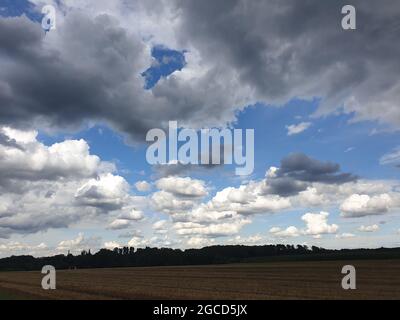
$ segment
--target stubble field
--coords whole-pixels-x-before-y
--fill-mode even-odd
[[[39,272],[0,272],[0,299],[184,299],[258,299],[262,300],[275,299],[400,299],[400,260],[383,260],[379,261],[336,261],[314,262],[287,262],[209,266],[130,268],[57,271],[57,290],[46,291],[41,288],[41,280],[43,275]],[[342,275],[341,270],[343,265],[355,265],[357,272],[357,290],[344,291],[341,286]]]

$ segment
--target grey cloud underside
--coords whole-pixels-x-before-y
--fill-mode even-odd
[[[13,148],[18,149],[22,151],[24,150],[24,148],[18,144],[15,140],[16,139],[11,139],[6,135],[5,134],[0,132],[0,145]]]
[[[304,154],[300,153],[294,153],[281,160],[281,165],[277,175],[281,176],[288,177],[298,180],[308,182],[335,183],[339,184],[354,181],[358,178],[350,173],[340,173],[340,165],[332,162],[324,162],[311,158]]]
[[[70,26],[65,27],[62,39],[67,42],[63,45],[65,52],[50,52],[43,48],[43,34],[40,26],[29,21],[25,18],[5,19],[0,19],[0,38],[2,43],[1,58],[0,62],[4,71],[0,80],[3,90],[1,96],[2,107],[0,113],[0,121],[7,123],[25,124],[33,118],[42,118],[47,121],[53,126],[66,126],[77,125],[84,119],[116,118],[116,105],[119,111],[125,110],[125,119],[129,118],[129,124],[120,122],[122,126],[127,126],[128,132],[143,129],[143,124],[133,118],[126,101],[122,89],[117,98],[111,98],[115,93],[114,81],[119,81],[118,85],[122,86],[128,79],[134,66],[134,55],[143,49],[133,41],[128,41],[128,37],[123,30],[116,27],[105,17],[101,17],[96,21],[85,21],[85,17],[74,16],[69,20]],[[90,58],[93,62],[85,68],[78,63]],[[81,26],[79,32],[73,32],[73,24]],[[111,50],[102,52],[101,48],[108,44]],[[115,68],[113,72],[106,72],[110,68]],[[129,57],[130,63],[126,62]]]
[[[129,232],[125,232],[118,235],[118,238],[125,239],[130,239],[134,237],[142,239],[145,237],[139,232],[137,231],[127,231]]]
[[[188,175],[189,173],[198,172],[203,173],[207,170],[214,170],[222,167],[224,163],[224,154],[223,145],[220,148],[220,157],[219,164],[212,164],[212,153],[210,150],[209,157],[209,164],[202,164],[202,155],[199,151],[198,164],[191,164],[173,163],[166,165],[157,165],[153,166],[153,171],[155,172],[154,176],[157,177],[180,176]]]
[[[31,22],[25,17],[0,19],[0,66],[2,70],[0,77],[0,123],[21,127],[34,126],[39,124],[57,128],[73,128],[82,124],[85,120],[104,121],[133,138],[143,141],[148,130],[157,127],[164,127],[168,120],[174,119],[187,122],[219,124],[225,122],[227,113],[233,113],[235,103],[231,98],[219,95],[225,88],[220,86],[218,77],[207,76],[194,81],[190,84],[176,80],[173,76],[152,90],[143,90],[144,80],[140,75],[147,66],[143,62],[149,59],[145,44],[139,37],[122,28],[113,17],[104,14],[92,19],[82,13],[75,12],[68,15],[62,28],[57,31],[50,49],[45,43],[45,36],[39,24]],[[226,112],[225,106],[230,106]]]
[[[357,9],[358,31],[342,31],[340,7],[348,3],[344,1],[294,0],[247,1],[243,0],[178,0],[153,2],[142,0],[149,19],[163,19],[163,6],[175,6],[177,23],[171,31],[180,49],[188,49],[187,55],[198,54],[199,63],[190,81],[178,72],[161,81],[151,90],[144,90],[144,80],[141,74],[152,64],[146,42],[133,30],[124,29],[112,13],[94,18],[81,10],[70,10],[58,29],[45,35],[39,24],[25,18],[0,18],[0,125],[24,128],[76,129],[86,121],[106,123],[135,140],[143,141],[146,132],[152,128],[165,127],[170,119],[198,127],[222,125],[235,120],[237,111],[257,102],[278,106],[294,98],[322,98],[318,115],[342,109],[346,112],[353,112],[357,119],[378,120],[398,128],[400,123],[400,65],[399,61],[400,3],[396,0],[372,1],[352,1]],[[57,182],[82,177],[82,171],[68,173],[72,168],[60,169],[46,166],[46,170],[29,170],[22,166],[16,169],[0,171],[0,192],[8,202],[0,215],[0,237],[7,237],[13,233],[28,233],[69,226],[81,217],[122,208],[125,199],[102,197],[102,189],[96,185],[89,186],[77,198],[74,193],[84,182],[69,187],[68,197],[61,193],[67,188]],[[352,174],[342,172],[337,164],[317,161],[301,154],[295,154],[283,159],[275,177],[266,179],[265,194],[289,197],[304,191],[314,183],[332,187],[357,180]],[[160,176],[182,175],[192,170],[191,166],[163,166]],[[0,133],[0,146],[24,150],[14,141]],[[245,209],[252,213],[270,211],[269,207],[257,207]],[[194,205],[190,200],[179,204],[186,210]],[[191,222],[187,217],[175,215],[175,221]],[[255,199],[236,200],[243,207]],[[198,231],[206,236],[212,231],[202,229]],[[18,206],[19,202],[32,205],[25,208]],[[219,230],[213,230],[212,235],[220,235]],[[226,215],[220,220],[236,218]],[[286,208],[283,202],[276,210]]]
[[[76,221],[76,217],[70,217],[63,215],[54,214],[46,216],[41,215],[36,217],[31,216],[27,217],[12,216],[1,219],[0,224],[0,238],[7,238],[16,233],[21,234],[31,234],[52,229],[66,228]]]
[[[82,12],[69,11],[61,28],[46,37],[53,37],[50,47],[46,46],[45,36],[39,25],[25,18],[0,18],[0,123],[23,127],[44,124],[56,128],[75,128],[87,120],[106,122],[132,138],[143,141],[147,129],[164,126],[169,119],[198,126],[223,125],[235,119],[235,111],[257,102],[279,105],[297,97],[306,98],[321,97],[323,101],[317,113],[322,114],[344,107],[344,112],[354,112],[357,119],[375,119],[397,127],[400,123],[400,81],[398,75],[400,71],[399,56],[400,4],[396,1],[355,1],[358,25],[356,31],[344,31],[341,27],[341,9],[346,1],[288,0],[256,1],[227,0],[213,1],[176,0],[172,2],[159,2],[164,6],[175,6],[179,23],[173,28],[174,36],[181,47],[199,53],[205,72],[189,81],[174,75],[162,80],[151,90],[143,90],[144,80],[140,75],[148,66],[149,54],[142,39],[120,25],[113,15],[100,15],[93,19]],[[156,16],[163,20],[163,10],[159,9]]]
[[[340,108],[345,104],[345,110],[350,112],[355,111],[360,119],[377,119],[398,126],[400,122],[400,113],[398,105],[400,91],[398,74],[400,70],[398,59],[400,48],[398,37],[400,30],[400,5],[398,1],[352,1],[357,10],[357,31],[344,31],[341,27],[341,9],[348,1],[287,0],[257,1],[194,1],[178,0],[179,6],[182,11],[183,21],[180,36],[183,43],[189,43],[200,50],[203,56],[238,71],[242,83],[250,84],[256,91],[255,99],[269,103],[283,103],[294,97],[323,97],[320,114]]]
[[[358,177],[350,173],[340,173],[340,165],[332,162],[324,162],[311,158],[304,154],[300,153],[293,153],[281,160],[281,165],[275,174],[275,176],[266,180],[265,192],[285,197],[296,195],[301,192],[306,190],[310,185],[312,183],[336,184],[338,185],[356,181]]]
[[[204,172],[204,170],[220,168],[222,166],[218,165],[193,165],[189,164],[187,165],[181,164],[172,164],[168,165],[158,165],[153,167],[154,173],[155,171],[154,177],[159,178],[159,177],[178,176],[182,176],[186,175],[195,171],[202,172]]]
[[[288,177],[279,177],[271,179],[266,183],[266,193],[277,195],[284,197],[292,196],[298,194],[298,193],[307,189],[308,185],[305,183],[300,182]]]

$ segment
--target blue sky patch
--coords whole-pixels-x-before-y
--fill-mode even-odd
[[[26,0],[0,0],[0,16],[11,17],[18,17],[24,14],[30,19],[34,21],[40,22],[43,16],[32,3]]]
[[[186,64],[184,52],[179,51],[166,48],[162,46],[157,46],[152,49],[152,56],[154,59],[153,65],[142,74],[146,81],[145,89],[149,89],[153,88],[162,77],[166,77],[176,71],[182,70]]]

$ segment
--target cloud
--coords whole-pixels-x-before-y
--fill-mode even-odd
[[[101,162],[99,157],[90,154],[90,150],[86,141],[82,140],[68,140],[48,146],[46,146],[37,140],[38,131],[23,131],[14,129],[7,127],[0,128],[3,139],[7,139],[8,143],[0,143],[0,184],[6,184],[13,180],[26,180],[30,181],[45,180],[69,179],[74,178],[93,177],[104,170],[114,170],[114,166],[106,162]]]
[[[336,235],[335,238],[338,239],[345,239],[354,238],[355,236],[354,234],[350,233],[344,233],[342,234]]]
[[[218,223],[214,223],[206,224],[191,222],[181,222],[175,223],[174,227],[178,235],[197,235],[213,237],[221,237],[233,235],[237,234],[243,226],[250,223],[251,221],[247,219],[235,219],[231,221],[226,221]]]
[[[130,227],[131,221],[124,219],[116,219],[110,224],[108,228],[111,230],[121,230],[126,229]]]
[[[366,232],[370,233],[378,231],[380,229],[379,225],[375,224],[373,225],[365,226],[363,225],[358,228],[358,231],[362,232]]]
[[[45,256],[48,255],[51,250],[45,243],[41,243],[37,245],[32,245],[23,243],[16,241],[11,241],[4,243],[0,243],[0,256],[23,255],[41,256]]]
[[[317,236],[325,234],[333,234],[337,232],[339,228],[339,226],[335,224],[329,225],[327,220],[329,215],[329,213],[325,212],[322,212],[318,213],[308,213],[302,216],[302,220],[306,223],[306,227],[305,234],[315,236]]]
[[[112,250],[116,248],[120,248],[123,246],[118,243],[114,241],[109,241],[111,242],[105,242],[103,246],[105,248],[109,250]]]
[[[164,234],[168,233],[168,221],[164,220],[161,220],[156,222],[152,225],[152,229],[156,232],[154,233],[160,234]]]
[[[396,1],[389,0],[384,8],[370,0],[357,4],[357,12],[369,25],[360,27],[354,32],[345,32],[338,25],[341,19],[340,10],[347,3],[341,0],[328,4],[313,0],[305,4],[293,0],[255,1],[248,5],[241,1],[204,1],[200,4],[195,1],[161,1],[154,12],[145,1],[132,6],[121,0],[111,4],[100,3],[90,7],[79,1],[61,1],[53,4],[65,14],[60,16],[57,31],[44,36],[39,24],[22,17],[0,19],[0,40],[2,44],[0,87],[0,118],[3,123],[31,126],[40,122],[54,128],[80,126],[86,120],[103,121],[133,138],[142,139],[147,130],[172,119],[194,126],[219,126],[235,120],[236,112],[259,101],[269,105],[282,105],[296,97],[310,100],[318,96],[322,101],[317,115],[338,111],[354,114],[356,120],[375,120],[397,126],[399,117],[398,104],[400,92],[397,57],[400,49],[394,38],[399,10]],[[179,49],[185,47],[186,68],[160,80],[152,90],[144,90],[145,80],[141,74],[152,65],[151,49],[156,43]],[[368,52],[363,49],[363,43],[371,43]]]
[[[340,173],[340,165],[332,162],[323,162],[309,157],[302,153],[294,153],[282,159],[280,168],[272,167],[267,171],[263,191],[266,194],[279,195],[277,196],[286,197],[295,196],[301,193],[305,196],[313,190],[313,184],[317,183],[326,184],[337,184],[339,185],[358,180],[357,177],[349,173]]]
[[[271,194],[278,195],[284,197],[292,196],[298,194],[303,191],[307,190],[307,184],[301,181],[296,181],[295,179],[288,177],[279,177],[275,178],[266,180],[266,185],[265,192]]]
[[[119,216],[121,219],[125,219],[131,221],[140,221],[144,219],[145,218],[144,214],[141,210],[133,209],[125,213],[124,213]]]
[[[321,97],[321,104],[317,114],[321,115],[335,111],[354,112],[356,120],[377,120],[397,127],[400,122],[398,103],[400,94],[400,84],[397,76],[400,68],[396,58],[400,52],[400,46],[395,40],[397,21],[400,9],[395,1],[388,1],[384,9],[373,1],[365,1],[357,4],[357,15],[369,25],[358,23],[357,32],[347,32],[340,28],[341,8],[348,3],[343,0],[326,3],[315,0],[304,3],[293,0],[253,1],[250,5],[241,1],[219,1],[218,4],[210,0],[201,2],[176,0],[181,13],[179,21],[179,36],[187,46],[191,45],[198,50],[201,57],[208,57],[208,65],[218,66],[223,72],[228,69],[235,71],[241,84],[254,88],[252,99],[276,105],[281,105],[295,97],[307,98]],[[363,48],[364,43],[372,43],[367,53]]]
[[[130,239],[136,237],[140,238],[144,238],[143,234],[142,234],[141,230],[135,230],[131,231],[127,231],[122,233],[118,235],[118,238],[124,239],[122,238],[128,238]]]
[[[272,167],[267,171],[265,179],[254,181],[248,181],[237,187],[227,187],[219,191],[207,202],[189,201],[186,197],[181,198],[168,192],[160,191],[153,194],[153,201],[159,205],[155,208],[171,215],[174,230],[179,237],[191,236],[216,238],[239,234],[242,228],[249,223],[254,215],[279,213],[295,208],[304,208],[339,207],[354,191],[367,192],[373,197],[382,192],[396,193],[396,181],[378,181],[355,179],[348,179],[352,174],[342,176],[339,165],[331,162],[323,162],[302,155],[286,158],[282,161],[283,168]],[[301,219],[306,223],[306,228],[289,227],[285,229],[276,229],[272,230],[277,237],[292,237],[304,235],[309,235],[318,238],[325,234],[336,234],[340,227],[336,224],[328,224],[328,212],[319,213],[307,213]],[[284,186],[279,190],[279,183]],[[284,184],[288,182],[290,187]]]
[[[157,188],[163,191],[168,192],[178,197],[193,198],[198,198],[206,196],[208,193],[204,182],[200,180],[193,179],[188,177],[184,178],[178,177],[167,177],[156,181]]]
[[[11,138],[7,135],[4,133],[0,131],[0,145],[11,148],[18,149],[22,151],[23,151],[23,148],[17,143],[15,139]]]
[[[289,208],[291,205],[290,200],[281,197],[277,195],[270,194],[266,194],[264,188],[264,181],[259,182],[251,182],[247,185],[243,185],[238,188],[229,187],[217,192],[215,196],[208,202],[207,207],[211,210],[225,211],[226,212],[230,211],[238,213],[242,215],[251,215],[265,213],[271,213],[283,210]]]
[[[151,242],[147,239],[142,238],[142,237],[135,236],[128,242],[128,246],[130,247],[139,248],[143,248],[149,245],[150,243]]]
[[[302,153],[294,153],[281,160],[281,165],[277,175],[280,176],[289,177],[300,181],[307,182],[334,183],[344,183],[356,180],[357,177],[349,173],[340,173],[340,165],[332,162],[323,162],[309,157]]]
[[[290,125],[286,127],[288,131],[288,136],[291,136],[299,134],[303,132],[309,128],[313,124],[309,122],[303,122],[296,125]]]
[[[209,193],[205,185],[204,181],[199,180],[186,177],[187,178],[171,176],[169,177],[160,179],[156,181],[156,187],[160,190],[151,195],[151,204],[154,209],[169,214],[173,214],[182,213],[191,210],[194,206],[198,204],[201,199]]]
[[[40,123],[41,127],[74,129],[80,127],[86,121],[103,121],[133,139],[143,142],[146,132],[150,129],[158,127],[166,120],[177,120],[189,126],[220,125],[234,120],[235,107],[247,104],[240,93],[245,90],[238,89],[236,94],[221,95],[221,92],[234,90],[232,83],[226,82],[218,76],[217,70],[195,75],[190,81],[191,69],[198,67],[191,56],[188,60],[187,70],[182,70],[160,80],[156,86],[150,90],[144,90],[145,79],[141,75],[151,64],[150,48],[152,44],[145,41],[144,32],[150,35],[151,31],[141,29],[151,26],[148,22],[158,20],[154,15],[146,10],[141,10],[142,4],[136,7],[142,12],[131,11],[129,6],[121,9],[116,6],[103,10],[97,5],[92,8],[79,8],[80,10],[65,10],[65,16],[58,18],[57,32],[50,33],[45,37],[39,24],[22,17],[0,19],[0,39],[3,45],[0,64],[3,71],[0,80],[0,102],[4,107],[0,112],[0,122],[21,126],[36,126]],[[141,26],[125,24],[123,17],[137,17],[144,15],[147,22]],[[69,9],[77,4],[62,3]],[[13,34],[13,41],[9,39],[8,34]],[[79,60],[75,55],[79,50]],[[165,13],[167,9],[158,13]]]
[[[80,188],[77,191],[75,197],[80,204],[95,207],[107,211],[121,209],[129,193],[129,186],[125,179],[119,176],[116,176],[109,174],[99,176],[98,178],[90,180]]]
[[[27,234],[54,228],[63,228],[86,219],[92,222],[107,218],[111,221],[125,221],[127,228],[144,217],[142,210],[133,211],[139,199],[131,194],[131,187],[125,179],[115,173],[115,166],[90,153],[89,144],[83,140],[67,140],[48,146],[38,141],[36,128],[53,133],[75,132],[90,123],[104,123],[123,133],[127,140],[143,141],[144,134],[152,128],[165,126],[168,120],[178,120],[181,125],[197,127],[224,126],[235,121],[239,111],[258,102],[271,106],[281,106],[294,98],[320,101],[316,116],[338,111],[354,115],[353,120],[377,120],[384,124],[399,125],[400,84],[398,59],[400,47],[395,35],[399,7],[396,1],[388,0],[384,7],[370,0],[357,5],[358,15],[370,23],[353,32],[344,32],[339,25],[342,0],[329,4],[311,0],[304,4],[294,0],[253,1],[250,5],[241,0],[227,1],[160,1],[155,11],[153,2],[139,1],[133,6],[122,0],[97,2],[92,7],[81,1],[53,1],[60,13],[58,29],[45,35],[39,24],[31,21],[26,17],[10,18],[0,17],[0,39],[2,46],[0,57],[0,180],[0,237],[8,237],[15,233]],[[159,190],[140,200],[156,211],[169,214],[176,230],[196,240],[235,235],[256,215],[283,212],[292,208],[343,206],[343,216],[362,216],[377,213],[384,214],[394,209],[398,192],[390,181],[359,180],[352,173],[343,173],[337,163],[320,161],[303,154],[291,154],[263,179],[224,188],[205,201],[211,190],[201,179],[171,177],[160,179],[154,184]],[[153,88],[145,90],[146,80],[142,75],[152,64],[151,49],[159,43],[184,53],[185,68],[159,80]],[[318,229],[329,231],[336,229],[323,218],[318,222],[307,222],[309,234]],[[309,127],[308,121],[287,127],[291,135]],[[149,182],[142,181],[135,184],[139,192],[151,192]],[[146,240],[131,234],[133,243],[144,245],[160,240]],[[381,164],[397,160],[395,149],[392,155],[382,157]],[[169,167],[176,174],[189,171],[178,165]],[[349,198],[356,193],[362,199]],[[368,50],[364,50],[364,43],[370,43]]]
[[[155,210],[169,214],[173,214],[183,212],[190,210],[195,206],[197,202],[192,199],[183,199],[179,198],[168,192],[163,191],[159,191],[152,194],[151,199],[151,204]]]
[[[282,229],[278,227],[272,227],[269,231],[274,237],[281,238],[287,238],[298,237],[302,235],[309,235],[316,239],[320,239],[324,234],[334,234],[338,232],[339,226],[335,224],[329,225],[328,220],[329,213],[325,212],[318,213],[308,213],[302,216],[301,220],[306,223],[306,229],[299,229],[295,226],[291,226],[285,229]],[[343,235],[339,237],[345,237]]]
[[[139,181],[135,183],[135,185],[136,189],[140,192],[149,192],[151,189],[151,184],[147,183],[149,182],[143,181]]]
[[[87,219],[94,221],[96,216],[100,213],[108,213],[114,210],[130,219],[140,218],[136,213],[128,217],[133,212],[127,212],[141,200],[130,194],[130,187],[124,178],[113,174],[116,167],[112,164],[101,160],[98,156],[91,154],[88,143],[84,140],[65,140],[48,146],[37,140],[37,131],[15,129],[8,127],[0,127],[1,135],[3,143],[0,143],[0,237],[7,238],[15,233],[28,234],[55,228],[67,228],[72,224]]]
[[[61,252],[65,252],[67,251],[71,253],[71,254],[75,254],[79,253],[84,250],[88,251],[89,250],[94,250],[100,248],[101,244],[100,242],[101,238],[97,237],[94,237],[86,238],[83,233],[79,233],[79,234],[76,239],[69,240],[65,240],[60,242],[57,247],[57,250]]]
[[[342,211],[342,216],[347,218],[352,217],[361,217],[373,215],[379,215],[387,213],[391,207],[393,202],[389,194],[382,194],[373,196],[365,195],[353,194],[343,202],[339,209]]]
[[[399,165],[400,163],[400,147],[396,147],[392,152],[386,154],[380,158],[380,164],[382,165],[386,165],[390,164]]]
[[[284,238],[296,237],[300,236],[301,232],[300,230],[293,226],[291,226],[284,230],[281,229],[277,227],[271,228],[269,232],[275,236],[275,237]]]
[[[192,237],[188,239],[187,244],[190,248],[198,248],[210,246],[214,244],[215,242],[215,240],[214,239],[199,237]]]
[[[247,236],[249,237],[244,237],[239,235],[233,238],[228,240],[227,243],[234,245],[261,245],[265,244],[265,240],[261,235],[257,234],[258,235]]]

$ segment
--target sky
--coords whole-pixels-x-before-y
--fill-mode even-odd
[[[399,53],[400,7],[398,1],[352,1],[357,13],[357,30],[344,30],[341,26],[343,1],[309,1],[279,0],[246,2],[242,0],[201,1],[189,0],[98,1],[80,0],[0,0],[0,257],[24,254],[39,256],[125,246],[146,247],[198,248],[218,244],[260,245],[282,243],[334,248],[395,247],[400,245],[400,107]],[[145,135],[153,129],[167,130],[169,121],[177,121],[181,130],[206,128],[254,130],[254,171],[245,176],[235,175],[235,165],[183,165],[175,162],[151,166],[146,157],[148,146]],[[52,4],[56,13],[56,28],[46,32],[42,28],[42,7]]]

